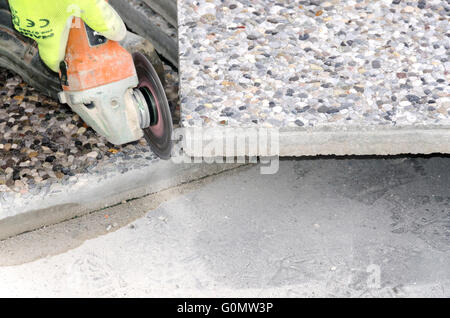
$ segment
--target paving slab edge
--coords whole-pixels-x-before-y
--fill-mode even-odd
[[[421,126],[419,127],[399,127],[395,128],[389,127],[341,127],[335,130],[328,128],[310,130],[306,129],[282,129],[278,132],[279,136],[279,151],[275,152],[281,157],[293,157],[327,155],[345,156],[352,155],[377,155],[384,156],[388,155],[429,154],[439,153],[444,154],[450,154],[450,127],[443,126],[439,127]],[[195,157],[206,155],[199,151],[209,148],[212,143],[226,145],[226,131],[229,127],[218,128],[214,126],[213,130],[218,134],[195,134],[190,143],[186,145],[184,149],[187,155]],[[226,155],[225,150],[219,154],[216,149],[215,155]],[[269,147],[271,154],[275,151]],[[200,129],[195,127],[185,129]],[[258,130],[262,127],[253,127]],[[222,128],[223,133],[219,133]]]
[[[379,155],[428,154],[439,153],[446,154],[450,153],[450,127],[432,128],[428,127],[414,128],[393,128],[385,129],[378,127],[378,129],[353,129],[334,131],[288,131],[280,132],[280,152],[281,156],[303,156],[326,155],[336,155],[340,156],[351,155]]]
[[[101,174],[97,175],[82,175],[76,184],[63,187],[58,193],[45,193],[23,199],[17,198],[9,205],[0,206],[0,240],[5,239],[26,232],[54,224],[95,211],[118,204],[123,201],[141,197],[189,182],[236,168],[241,165],[235,164],[177,164],[171,161],[157,160],[150,165],[139,169],[134,169],[124,173],[116,173],[106,176]]]

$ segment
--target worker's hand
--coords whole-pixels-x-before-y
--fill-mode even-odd
[[[15,28],[23,34],[37,41],[41,58],[52,71],[58,72],[60,63],[64,59],[69,32],[72,25],[72,17],[80,17],[93,29],[108,38],[115,41],[121,41],[126,35],[126,29],[122,20],[116,11],[104,0],[9,0]]]

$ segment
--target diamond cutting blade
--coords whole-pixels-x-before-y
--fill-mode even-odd
[[[141,92],[145,99],[150,113],[150,126],[143,129],[145,138],[153,152],[159,157],[163,159],[170,159],[173,144],[172,137],[173,126],[171,113],[165,92],[160,80],[155,70],[152,65],[142,53],[134,53],[133,57],[139,81],[137,89]]]

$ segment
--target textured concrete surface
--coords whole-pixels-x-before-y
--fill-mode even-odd
[[[20,77],[6,70],[0,70],[0,202],[11,193],[25,195],[48,191],[49,187],[63,187],[78,183],[78,175],[97,172],[101,170],[107,173],[126,169],[145,164],[140,159],[145,158],[149,162],[156,159],[144,139],[121,146],[114,145],[110,143],[85,124],[82,119],[67,106],[41,94],[35,89],[24,83]],[[167,93],[176,124],[179,117],[178,86],[177,73],[166,65],[165,81]]]
[[[448,1],[436,0],[424,1],[314,0],[310,1],[240,0],[179,1],[180,78],[182,110],[182,125],[186,127],[267,127],[280,129],[280,148],[282,155],[346,154],[384,154],[450,152],[449,134],[450,120],[449,51],[450,47],[448,14],[449,6]]]
[[[260,175],[258,167],[221,175],[171,195],[163,194],[137,200],[77,219],[0,242],[0,267],[0,282],[0,296],[146,296],[165,297],[208,296],[253,297],[278,296],[409,297],[413,296],[436,297],[450,297],[450,158],[435,157],[431,158],[361,159],[307,159],[282,161],[278,175]],[[141,217],[126,226],[125,217],[132,221],[141,212]]]

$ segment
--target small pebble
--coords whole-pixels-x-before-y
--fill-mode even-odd
[[[378,69],[382,66],[381,65],[380,61],[376,60],[375,60],[373,61],[372,62],[372,66],[374,69]]]
[[[86,155],[88,158],[95,158],[93,159],[97,158],[98,154],[99,156],[98,152],[94,151],[91,152]]]

